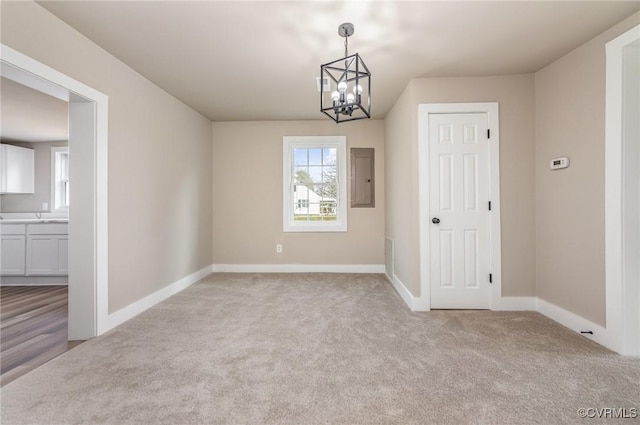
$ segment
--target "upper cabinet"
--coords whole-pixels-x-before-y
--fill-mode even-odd
[[[0,193],[5,194],[34,194],[34,150],[6,144],[0,144]]]

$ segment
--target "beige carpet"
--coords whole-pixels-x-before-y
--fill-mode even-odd
[[[640,406],[640,360],[615,354],[534,312],[442,311],[411,313],[382,275],[306,274],[214,274],[103,336],[87,342],[1,389],[2,424],[384,424],[522,424],[601,423],[599,419],[580,419],[578,408],[624,408],[628,414]],[[610,420],[606,423],[634,423],[640,419]]]

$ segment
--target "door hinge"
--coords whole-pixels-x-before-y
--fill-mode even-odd
[[[490,133],[490,129],[488,129],[487,132],[487,138],[490,139],[491,138]]]
[[[492,275],[490,272],[489,277],[489,283],[492,283]]]
[[[491,211],[492,209],[492,205],[490,200],[488,203],[488,210]]]

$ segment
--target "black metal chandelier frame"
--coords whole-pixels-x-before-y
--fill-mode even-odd
[[[359,54],[348,55],[348,37],[352,35],[354,31],[353,24],[345,23],[339,26],[338,32],[345,40],[345,57],[325,64],[321,65],[320,92],[320,106],[322,112],[337,123],[371,118],[371,73]],[[332,92],[330,102],[326,98],[325,93],[330,91],[332,80],[338,90]],[[352,88],[353,94],[347,93],[348,87]],[[325,81],[329,84],[329,91],[325,87]]]

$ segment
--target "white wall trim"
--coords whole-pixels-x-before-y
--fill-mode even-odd
[[[425,299],[421,297],[417,297],[413,296],[403,283],[399,280],[395,274],[391,275],[385,273],[385,275],[402,299],[412,312],[413,311],[420,312],[429,311],[430,309],[429,303]]]
[[[108,323],[105,332],[129,320],[168,298],[180,292],[206,276],[213,272],[213,265],[209,265],[143,298],[113,313],[109,314],[108,319]]]
[[[605,252],[606,282],[605,286],[606,312],[606,325],[612,336],[612,349],[622,354],[640,355],[640,346],[633,347],[625,340],[633,340],[638,338],[627,335],[633,327],[629,323],[634,313],[625,311],[624,300],[625,285],[624,276],[625,263],[624,265],[623,226],[623,127],[623,49],[640,38],[640,24],[606,44],[606,66],[605,163]]]
[[[492,308],[492,311],[535,311],[541,314],[583,336],[605,347],[615,351],[615,336],[605,328],[582,317],[566,310],[540,298],[532,296],[523,296],[521,297],[503,297],[498,301],[499,308]],[[391,276],[385,275],[402,299],[411,311],[420,312],[429,311],[429,305],[421,297],[414,297],[402,282],[395,275]],[[594,334],[581,334],[580,331],[592,331]]]
[[[547,317],[562,325],[587,338],[592,340],[597,343],[615,351],[615,339],[613,334],[604,327],[594,323],[578,315],[540,298],[537,298],[537,311]],[[592,331],[594,335],[588,334],[580,334],[581,331]]]
[[[429,202],[429,157],[428,118],[429,114],[453,113],[486,113],[488,117],[488,124],[491,131],[489,152],[490,172],[489,192],[492,203],[492,210],[490,216],[490,271],[493,275],[493,282],[490,289],[491,293],[490,306],[491,310],[499,310],[502,297],[501,260],[501,212],[499,163],[499,106],[497,102],[488,103],[462,103],[422,104],[418,105],[418,166],[419,208],[418,219],[421,299],[430,306],[430,255],[429,250],[430,232],[428,223],[430,207]]]
[[[312,264],[218,264],[212,266],[214,272],[245,273],[373,273],[380,274],[385,272],[385,268],[384,264],[359,265],[341,264],[336,265]]]

